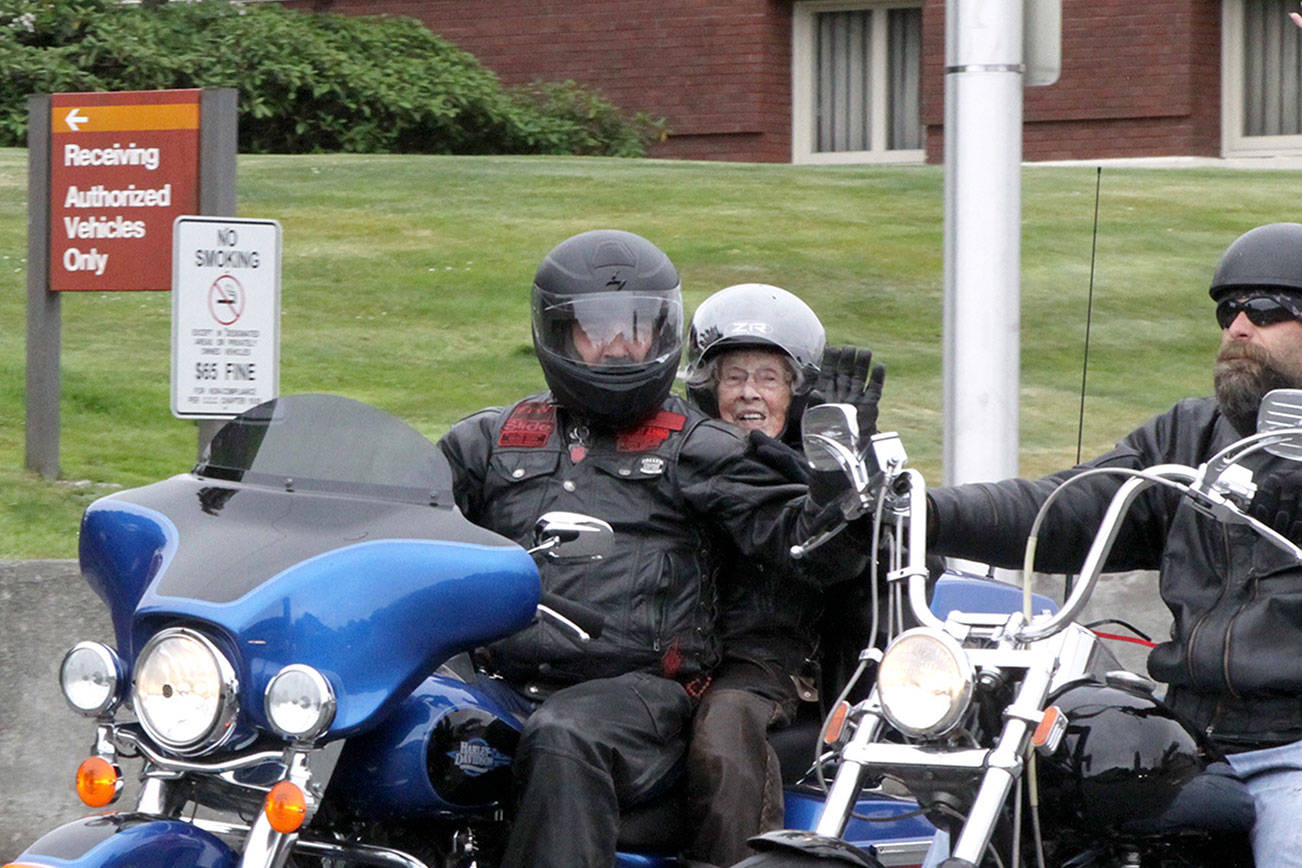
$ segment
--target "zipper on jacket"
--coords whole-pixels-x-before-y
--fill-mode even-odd
[[[652,596],[653,612],[652,627],[652,650],[656,652],[662,652],[662,637],[667,619],[666,611],[675,581],[671,555],[667,552],[662,552],[660,560],[660,569]]]
[[[671,594],[663,589],[656,594],[656,615],[654,625],[655,637],[653,641],[653,650],[660,651],[662,647],[662,639],[668,619],[668,611]]]
[[[1225,557],[1226,575],[1222,581],[1220,591],[1216,600],[1197,619],[1189,634],[1188,640],[1185,644],[1184,654],[1186,670],[1189,675],[1191,686],[1200,687],[1193,664],[1193,651],[1197,637],[1206,620],[1224,598],[1229,586],[1229,574],[1232,569],[1230,546],[1228,534],[1225,528],[1221,528],[1221,534]]]
[[[1254,576],[1249,578],[1250,588],[1248,596],[1241,604],[1229,620],[1226,627],[1223,648],[1222,670],[1226,688],[1231,695],[1238,699],[1242,698],[1238,691],[1234,688],[1230,674],[1230,651],[1232,634],[1235,622],[1247,605],[1254,600],[1259,583],[1259,577]]]

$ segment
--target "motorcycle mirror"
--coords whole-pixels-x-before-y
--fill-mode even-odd
[[[1302,429],[1302,389],[1276,389],[1267,393],[1263,399],[1257,416],[1257,433],[1261,434],[1286,429]],[[1264,446],[1265,451],[1273,455],[1296,461],[1302,461],[1302,434],[1296,434]]]
[[[810,407],[803,413],[801,426],[803,450],[806,458],[814,469],[820,471],[833,471],[845,469],[845,453],[852,457],[857,453],[859,429],[855,408],[848,404],[827,403]]]
[[[614,532],[610,524],[602,520],[583,514],[560,511],[553,511],[542,515],[535,524],[533,532],[534,546],[529,553],[545,552],[549,558],[563,562],[572,563],[600,560],[608,554],[613,546]]]

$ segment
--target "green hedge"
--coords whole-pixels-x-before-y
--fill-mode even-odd
[[[231,0],[123,5],[117,0],[0,0],[0,123],[0,146],[25,144],[28,94],[39,93],[235,86],[239,91],[240,150],[245,153],[357,152],[454,153],[535,153],[638,156],[665,131],[663,121],[624,115],[592,89],[572,83],[541,83],[508,90],[476,59],[409,18],[300,13],[272,4],[240,4]]]

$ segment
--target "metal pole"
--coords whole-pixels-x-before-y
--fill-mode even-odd
[[[213,216],[236,216],[237,128],[237,90],[233,88],[207,88],[202,90],[200,97],[200,134],[198,206],[200,215]],[[197,452],[200,459],[215,433],[225,422],[220,419],[197,420]]]
[[[1015,477],[1018,467],[1018,426],[1020,283],[1020,177],[1023,85],[1022,46],[1023,0],[946,0],[945,148],[944,475],[947,484]]]
[[[50,480],[59,476],[61,382],[60,377],[61,332],[61,293],[49,291],[50,224],[50,193],[49,186],[51,123],[51,100],[47,93],[28,98],[28,224],[25,465]]]

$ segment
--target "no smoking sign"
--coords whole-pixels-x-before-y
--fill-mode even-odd
[[[229,418],[278,395],[281,228],[275,220],[262,220],[182,216],[173,223],[172,413],[181,418]]]
[[[238,321],[243,310],[245,294],[242,286],[236,278],[229,274],[225,274],[215,280],[209,290],[209,310],[216,322],[224,326],[234,325]]]

